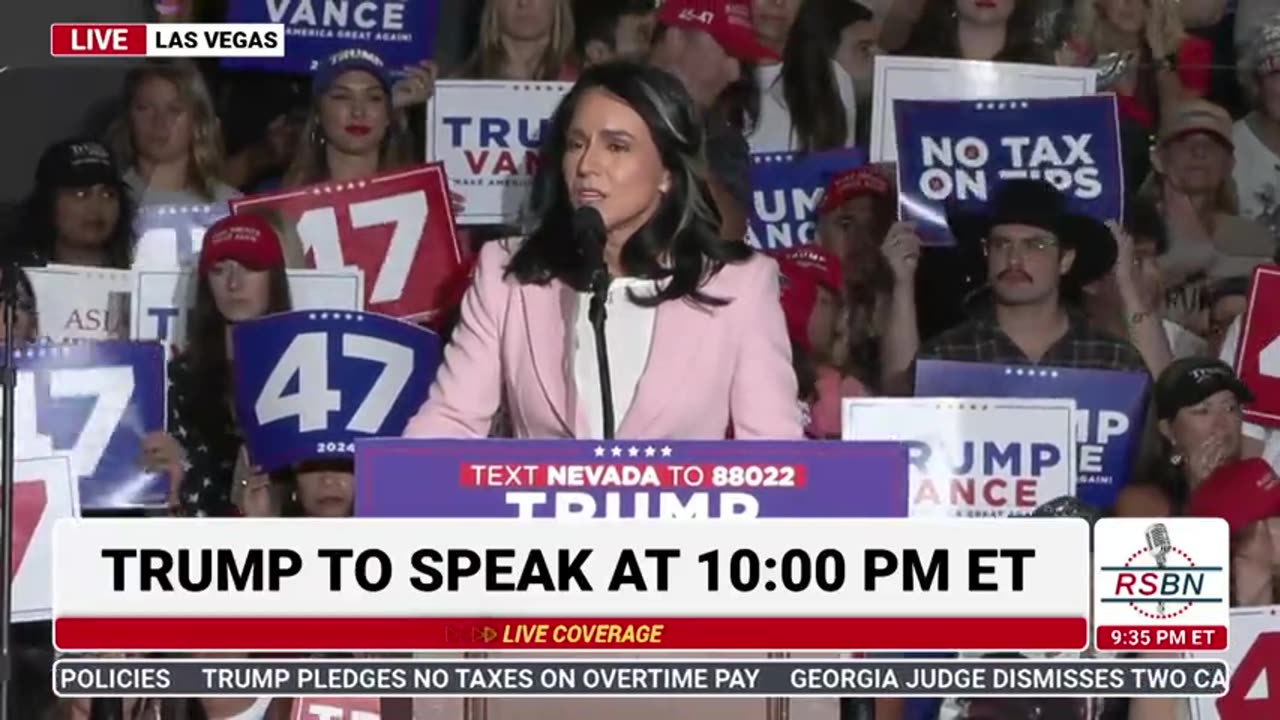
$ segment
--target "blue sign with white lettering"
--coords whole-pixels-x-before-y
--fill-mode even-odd
[[[206,229],[231,213],[227,203],[205,205],[150,205],[139,208],[135,216],[134,228],[137,239],[134,249],[133,267],[168,269],[197,265]]]
[[[356,514],[362,517],[551,518],[679,518],[688,519],[906,517],[908,508],[907,448],[903,444],[799,441],[647,441],[607,442],[560,440],[437,440],[381,438],[357,441]]]
[[[806,154],[794,153],[758,153],[752,155],[751,179],[753,190],[753,204],[748,231],[748,242],[755,247],[766,250],[784,249],[816,242],[817,210],[823,191],[832,177],[837,174],[866,164],[866,154],[862,149],[850,148]]]
[[[1036,366],[1014,366],[934,360],[919,360],[916,367],[916,396],[921,397],[1069,398],[1076,400],[1075,431],[1078,452],[1076,493],[1080,500],[1099,508],[1109,508],[1132,475],[1143,438],[1150,378],[1146,373]]]
[[[277,72],[312,73],[321,61],[339,51],[356,48],[367,50],[378,55],[392,72],[433,57],[441,0],[229,0],[226,22],[284,24],[286,56],[279,58],[230,57],[221,59],[224,67],[240,69],[259,69]]]
[[[1067,194],[1072,210],[1106,221],[1123,218],[1125,188],[1116,103],[1113,95],[1093,95],[1080,97],[1014,100],[894,101],[900,218],[919,223],[922,240],[929,245],[954,245],[946,220],[948,207],[979,211],[1001,181],[1011,179],[1044,179]]]
[[[239,419],[252,462],[269,471],[307,460],[354,456],[354,440],[359,437],[398,436],[426,399],[443,353],[440,336],[422,327],[380,314],[350,311],[301,311],[273,315],[236,325],[233,331],[235,391]]]
[[[151,432],[165,431],[167,386],[165,353],[161,344],[153,342],[105,341],[62,344],[37,344],[13,352],[18,381],[14,400],[17,458],[68,457],[73,475],[79,479],[81,506],[86,509],[114,509],[164,505],[169,483],[165,474],[145,472],[141,466],[143,438]]]

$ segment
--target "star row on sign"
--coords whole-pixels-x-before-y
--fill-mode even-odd
[[[1004,373],[1006,376],[1011,375],[1031,377],[1053,378],[1057,378],[1059,374],[1057,370],[1048,370],[1029,368],[1022,368],[1005,368]]]
[[[201,214],[210,214],[214,212],[223,210],[220,206],[212,205],[193,205],[189,206],[181,205],[173,206],[159,206],[153,211],[158,215],[178,215]]]
[[[319,185],[315,186],[310,189],[311,194],[318,195],[340,192],[364,188],[368,183],[362,180],[345,183],[338,183],[330,185]]]
[[[13,359],[44,357],[68,357],[72,355],[75,350],[80,345],[74,344],[66,344],[62,345],[42,345],[13,351]]]
[[[980,110],[1028,109],[1029,103],[1025,101],[1001,101],[999,102],[979,102],[975,103],[975,109]]]
[[[325,320],[329,319],[340,320],[354,320],[361,323],[365,317],[357,313],[331,312],[312,312],[308,314],[308,320]]]
[[[668,446],[664,446],[660,448],[656,448],[652,446],[648,446],[641,448],[637,446],[630,446],[625,448],[621,446],[615,446],[611,448],[607,448],[603,446],[597,446],[594,450],[595,457],[605,457],[607,453],[613,457],[621,457],[625,456],[635,458],[643,455],[644,457],[651,458],[660,455],[664,458],[670,457],[672,453],[672,449]]]

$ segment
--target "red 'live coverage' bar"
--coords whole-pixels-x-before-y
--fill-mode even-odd
[[[107,24],[66,23],[51,24],[51,54],[55,56],[92,57],[145,56],[148,50],[146,25],[139,23]]]
[[[364,617],[119,618],[60,617],[55,620],[55,645],[63,651],[159,651],[226,650],[268,651],[549,650],[632,649],[643,650],[947,650],[1044,650],[1077,651],[1087,647],[1089,628],[1086,618],[874,618],[523,618],[519,619]],[[586,627],[594,633],[588,640]]]

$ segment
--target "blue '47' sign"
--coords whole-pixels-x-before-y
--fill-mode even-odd
[[[141,466],[143,436],[165,428],[166,396],[166,366],[163,345],[153,342],[106,341],[29,347],[13,352],[18,376],[14,404],[17,458],[68,457],[73,475],[79,481],[81,504],[84,509],[115,509],[163,504],[168,484],[164,474],[145,472]]]
[[[438,335],[419,326],[375,313],[347,311],[302,311],[278,314],[238,325],[234,329],[236,400],[242,429],[252,462],[269,471],[307,460],[353,456],[356,437],[398,436],[425,400],[441,359],[442,345]]]

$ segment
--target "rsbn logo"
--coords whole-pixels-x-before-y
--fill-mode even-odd
[[[1114,580],[1097,589],[1105,595],[1099,599],[1104,603],[1126,603],[1141,616],[1157,620],[1177,618],[1197,603],[1226,603],[1226,598],[1205,592],[1209,574],[1225,572],[1222,566],[1198,565],[1192,556],[1174,544],[1164,523],[1156,523],[1147,528],[1145,535],[1145,545],[1127,557],[1123,566],[1102,566],[1101,572],[1114,575]]]

